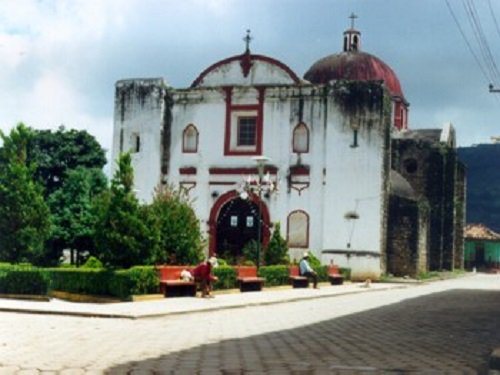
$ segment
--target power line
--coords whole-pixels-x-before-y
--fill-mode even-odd
[[[495,27],[498,35],[500,36],[500,29],[499,25],[491,4],[491,0],[488,0],[488,2],[490,13],[494,21]]]
[[[480,61],[478,57],[474,51],[461,26],[459,21],[448,0],[445,0],[445,1],[455,23],[460,33],[475,61],[482,73],[486,81],[486,84],[491,83],[485,70]]]
[[[468,0],[467,5],[464,0],[463,1],[464,7],[469,10],[467,14],[472,28],[477,40],[486,65],[488,68],[491,75],[491,82],[500,82],[500,74],[486,37],[479,17],[475,6],[472,0]]]

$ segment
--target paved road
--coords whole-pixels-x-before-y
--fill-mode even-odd
[[[430,374],[474,374],[484,372],[491,349],[500,345],[500,275],[478,275],[455,280],[436,282],[427,285],[273,305],[252,307],[138,320],[112,319],[0,313],[0,374],[60,373],[65,374],[97,373],[234,374],[290,373],[295,374],[390,374],[413,373]]]

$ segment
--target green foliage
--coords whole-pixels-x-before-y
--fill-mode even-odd
[[[153,266],[137,266],[127,270],[122,270],[114,272],[114,277],[112,277],[110,285],[110,295],[116,296],[122,299],[127,299],[133,295],[138,295],[159,293],[159,278],[157,273]]]
[[[321,262],[312,252],[308,252],[309,256],[308,262],[310,266],[314,269],[314,268],[321,267]]]
[[[223,267],[228,266],[228,262],[224,259],[220,258],[217,258],[218,265],[221,267]]]
[[[259,268],[258,276],[266,279],[265,286],[272,286],[285,285],[289,283],[289,266],[283,265],[273,265],[269,266],[263,266]]]
[[[213,274],[218,277],[218,281],[214,285],[214,289],[231,289],[237,287],[237,283],[236,279],[237,275],[236,271],[233,267],[225,266],[220,266],[213,269]]]
[[[90,256],[82,266],[82,268],[98,269],[102,269],[104,268],[103,264],[100,260],[93,256]]]
[[[16,128],[12,129],[8,136],[1,132],[0,133],[3,144],[0,153],[0,260],[16,263],[28,261],[34,263],[42,262],[44,255],[44,244],[50,233],[50,220],[48,208],[44,201],[41,186],[34,182],[33,177],[34,166],[28,163],[26,157],[28,144],[32,136],[32,131],[20,123]]]
[[[328,281],[328,271],[327,266],[317,265],[312,266],[311,264],[311,266],[318,276],[318,281],[321,282]]]
[[[158,235],[159,239],[159,246],[158,251],[154,256],[154,263],[189,264],[195,264],[199,262],[203,259],[203,240],[199,221],[196,216],[187,195],[180,190],[177,190],[170,186],[157,189],[153,203],[146,208],[147,214],[150,227],[154,229]]]
[[[259,252],[259,245],[257,241],[253,240],[251,240],[245,244],[242,250],[243,258],[239,262],[253,265],[257,265],[259,263],[258,258],[260,261],[260,265],[264,264],[263,263],[264,254],[263,253],[261,248],[260,251],[260,255]],[[252,263],[247,263],[247,262],[251,262]]]
[[[349,268],[339,268],[339,273],[343,276],[344,280],[350,280],[351,278],[351,269]]]
[[[0,293],[7,294],[47,295],[49,284],[47,275],[45,271],[41,269],[29,266],[13,266],[3,264],[5,265],[0,266]]]
[[[285,264],[286,265],[290,263],[288,252],[288,245],[285,239],[281,236],[280,227],[280,223],[275,223],[273,234],[270,240],[264,255],[265,263],[267,265]]]
[[[107,182],[105,177],[102,171],[98,169],[86,169],[82,167],[78,167],[75,169],[69,170],[61,187],[52,193],[48,198],[48,204],[52,213],[53,229],[51,242],[54,258],[59,259],[63,249],[67,249],[76,250],[77,254],[88,251],[91,253],[95,252],[93,237],[94,237],[94,229],[97,219],[96,212],[92,208],[92,202],[98,194],[105,191]],[[81,258],[77,255],[77,259]]]
[[[96,295],[107,296],[111,295],[109,291],[109,287],[113,274],[110,270],[74,268],[76,269],[59,268],[49,269],[51,283],[50,285],[52,290],[64,291],[66,292]]]
[[[148,267],[134,267],[128,270],[111,271],[107,270],[76,268],[78,269],[50,269],[51,289],[61,291],[91,295],[106,296],[112,296],[127,300],[131,295],[140,294],[157,293],[159,289],[159,278],[153,266]]]
[[[141,207],[132,190],[133,174],[130,153],[120,155],[118,162],[118,168],[112,180],[110,190],[103,193],[96,199],[94,207],[97,218],[95,226],[95,233],[94,238],[97,257],[103,262],[106,267],[117,268],[128,268],[134,265],[152,264],[155,255],[158,251],[158,234],[156,227],[152,226],[145,209]]]
[[[106,163],[106,159],[104,150],[99,144],[94,137],[89,134],[84,130],[68,130],[61,126],[58,130],[54,132],[50,130],[33,130],[33,136],[30,140],[28,146],[28,161],[34,163],[36,167],[34,174],[38,182],[44,186],[46,197],[62,187],[68,175],[68,172],[77,168],[92,169],[102,170]]]

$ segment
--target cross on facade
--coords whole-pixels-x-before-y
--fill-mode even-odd
[[[249,47],[250,43],[253,38],[250,35],[251,30],[249,29],[247,29],[247,35],[242,39],[245,41],[246,47],[246,51],[249,52]]]
[[[351,20],[351,29],[354,29],[355,18],[356,19],[359,17],[356,14],[352,13],[351,14],[348,18],[352,19]]]

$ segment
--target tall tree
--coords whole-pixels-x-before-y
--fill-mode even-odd
[[[153,202],[148,208],[148,218],[151,222],[151,225],[158,229],[160,244],[159,252],[155,256],[155,262],[160,263],[193,264],[201,260],[203,256],[203,240],[200,228],[200,224],[188,198],[184,193],[169,186],[166,186],[161,189],[157,189]]]
[[[26,262],[39,263],[43,258],[44,244],[50,233],[49,210],[44,201],[41,186],[33,179],[34,167],[27,159],[27,148],[33,136],[33,132],[22,123],[10,131],[8,136],[0,131],[0,137],[3,143],[0,153],[0,178],[0,260],[14,262]]]
[[[32,162],[36,164],[35,177],[45,187],[45,196],[47,197],[62,186],[68,171],[78,167],[102,169],[106,162],[105,152],[93,136],[84,130],[78,130],[72,129],[68,130],[62,125],[58,130],[54,132],[50,130],[33,130],[34,135],[31,138],[28,146],[28,162]]]
[[[134,265],[149,264],[153,261],[153,256],[156,252],[158,247],[158,234],[155,228],[149,225],[146,211],[140,205],[133,191],[133,173],[130,154],[126,153],[120,156],[117,169],[111,182],[110,190],[102,194],[96,201],[95,207],[97,216],[97,220],[95,228],[95,242],[97,250],[97,256],[107,267],[114,267],[127,268]]]
[[[76,251],[76,263],[79,264],[80,256],[82,252],[87,251],[92,254],[95,249],[93,239],[95,223],[97,219],[95,212],[92,208],[92,203],[97,195],[105,191],[107,183],[106,178],[101,170],[79,167],[68,172],[61,187],[48,197],[48,203],[52,214],[53,228],[51,243],[53,258],[58,259],[62,253],[62,249],[70,249],[72,263],[75,262],[74,252]]]

